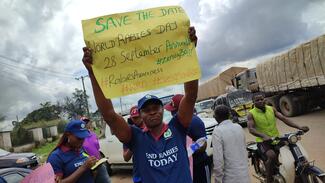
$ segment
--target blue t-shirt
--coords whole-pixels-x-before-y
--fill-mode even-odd
[[[206,132],[204,122],[197,116],[195,115],[194,114],[190,125],[188,131],[188,136],[190,136],[193,141],[195,141],[203,137],[206,137]],[[192,155],[193,157],[193,164],[195,165],[201,163],[205,161],[207,161],[208,157],[206,152],[197,152]]]
[[[83,149],[79,152],[73,151],[72,150],[64,151],[60,148],[58,148],[52,152],[48,157],[48,161],[52,166],[55,174],[62,174],[64,179],[70,175],[74,172],[81,166],[82,166],[87,159],[88,157],[82,153],[84,153]],[[78,180],[77,183],[93,183],[94,179],[90,170],[86,170]]]
[[[189,163],[186,148],[186,135],[187,129],[182,126],[178,119],[175,115],[171,120],[168,125],[168,129],[164,133],[158,140],[153,137],[149,131],[143,131],[140,129],[135,127],[131,127],[132,131],[132,137],[131,141],[127,144],[129,148],[133,152],[134,160],[138,166],[138,169],[140,173],[143,183],[192,183],[192,179],[190,174]]]

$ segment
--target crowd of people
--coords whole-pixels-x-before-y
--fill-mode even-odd
[[[148,94],[138,100],[137,106],[130,108],[130,121],[127,121],[115,111],[111,99],[106,99],[99,86],[92,69],[92,49],[84,48],[83,62],[89,74],[97,106],[107,124],[123,144],[123,156],[125,161],[133,160],[133,182],[138,183],[210,183],[211,174],[214,174],[214,183],[243,183],[250,182],[245,136],[242,128],[230,120],[231,110],[225,105],[216,106],[214,110],[214,117],[218,124],[215,128],[212,135],[213,155],[213,162],[210,162],[206,152],[207,147],[205,126],[202,120],[195,114],[194,106],[197,98],[198,88],[198,79],[184,83],[184,94],[175,94],[170,103],[164,106],[161,100],[156,96]],[[57,146],[50,154],[47,161],[52,165],[57,182],[73,182],[84,183],[98,182],[109,183],[110,179],[107,173],[105,164],[101,164],[94,170],[90,169],[100,157],[98,139],[91,127],[91,121],[85,117],[78,120],[74,120],[68,123],[62,136]],[[263,143],[279,135],[275,118],[279,119],[290,126],[307,132],[309,127],[301,127],[295,124],[271,107],[266,105],[263,94],[257,94],[253,96],[254,107],[248,115],[248,126],[250,133],[257,137],[259,151],[264,155],[268,174],[268,182],[272,182],[272,165],[277,162],[277,155],[276,144]],[[197,40],[195,30],[192,26],[189,30],[189,37],[196,46]],[[171,112],[173,116],[169,122],[163,122],[164,109]],[[192,140],[188,147],[187,139]],[[188,148],[194,151],[189,154]]]

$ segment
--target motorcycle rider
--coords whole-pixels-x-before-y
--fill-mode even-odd
[[[272,182],[272,177],[274,174],[274,168],[277,163],[278,165],[278,159],[279,149],[277,146],[277,142],[270,143],[270,140],[274,137],[279,137],[279,132],[276,125],[276,118],[283,122],[287,125],[294,128],[301,130],[305,132],[309,131],[309,128],[306,126],[300,126],[294,123],[289,119],[284,116],[274,108],[265,104],[265,97],[263,93],[255,93],[253,97],[254,108],[249,111],[248,118],[248,125],[249,131],[252,135],[256,136],[256,140],[258,149],[259,150],[265,165],[267,181],[268,183]]]

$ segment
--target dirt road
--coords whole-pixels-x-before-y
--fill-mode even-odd
[[[316,160],[315,165],[325,171],[325,142],[325,110],[319,110],[314,112],[297,117],[291,118],[294,122],[300,125],[306,125],[310,127],[310,131],[302,137],[302,143],[304,147],[307,151],[309,156],[309,160]],[[112,178],[112,183],[132,183],[131,174],[132,176],[132,171],[122,170],[117,172]],[[278,128],[281,133],[291,132],[295,130],[287,126],[281,122],[278,122]],[[246,141],[253,141],[254,137],[248,133],[248,129],[245,129],[246,137]],[[257,182],[256,179],[252,178],[252,182]]]

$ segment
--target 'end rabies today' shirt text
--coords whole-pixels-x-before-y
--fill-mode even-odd
[[[158,167],[167,165],[173,163],[177,161],[177,155],[178,150],[177,146],[174,147],[164,152],[157,154],[153,153],[153,154],[146,153],[147,160],[148,160],[151,167]]]
[[[182,126],[178,120],[177,115],[171,119],[165,132],[160,136],[158,140],[153,137],[149,131],[144,131],[138,128],[132,127],[132,140],[128,145],[131,150],[134,154],[134,160],[138,165],[139,171],[142,178],[142,183],[192,183],[190,172],[189,165],[186,148],[186,135],[187,129]]]

